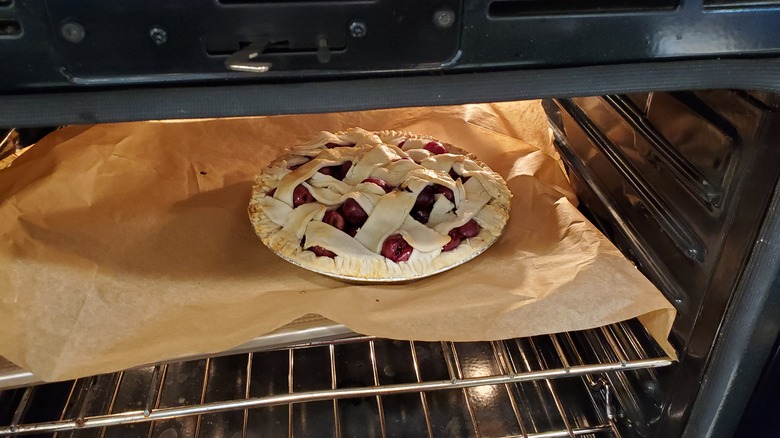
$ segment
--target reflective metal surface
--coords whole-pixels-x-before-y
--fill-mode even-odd
[[[775,147],[780,129],[776,108],[777,94],[726,90],[701,91],[641,93],[556,100],[556,108],[548,107],[561,154],[570,170],[573,185],[590,219],[663,291],[678,311],[670,340],[680,353],[680,365],[664,372],[608,375],[616,393],[622,398],[625,417],[620,423],[648,436],[677,436],[682,433],[711,361],[711,353],[725,322],[726,312],[744,293],[739,284],[779,176],[780,150]],[[708,419],[697,419],[701,424],[709,424]],[[725,355],[733,358],[734,347]]]
[[[0,392],[0,435],[55,433],[59,436],[138,437],[302,436],[491,436],[560,437],[596,434],[618,435],[613,423],[611,391],[603,372],[626,372],[669,365],[673,362],[662,354],[635,320],[596,330],[502,341],[465,343],[398,341],[360,337],[279,349],[138,368],[118,373]],[[618,360],[591,361],[593,346],[583,341],[590,337]],[[620,338],[620,332],[641,343]]]
[[[356,334],[343,325],[334,322],[315,314],[309,314],[297,319],[282,327],[270,333],[258,337],[246,343],[226,351],[222,355],[253,351],[267,350],[292,345],[312,343],[349,337],[354,337]],[[10,362],[0,357],[0,390],[39,383],[39,381],[33,374],[22,369]],[[206,357],[205,355],[176,358],[180,360],[192,360]]]

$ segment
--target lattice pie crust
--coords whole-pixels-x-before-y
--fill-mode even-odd
[[[248,211],[254,229],[265,245],[282,257],[311,270],[359,280],[388,280],[421,278],[455,266],[480,253],[500,236],[507,222],[511,195],[504,180],[472,155],[451,145],[442,144],[432,137],[397,131],[368,132],[358,127],[337,133],[323,132],[311,142],[291,149],[275,160],[257,176]]]

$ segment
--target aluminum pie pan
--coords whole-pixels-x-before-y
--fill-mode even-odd
[[[377,278],[366,278],[343,275],[317,269],[307,266],[296,260],[286,256],[274,250],[266,245],[272,252],[284,260],[292,264],[307,270],[330,278],[357,285],[398,285],[410,283],[437,275],[452,269],[470,261],[483,253],[495,243],[503,232],[498,235],[492,235],[490,241],[486,240],[482,247],[471,253],[466,257],[453,264],[444,267],[435,271],[416,276],[409,277]]]

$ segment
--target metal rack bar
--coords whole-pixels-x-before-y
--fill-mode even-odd
[[[515,339],[515,343],[520,353],[523,364],[528,373],[533,371],[530,370],[532,369],[528,354],[518,339]],[[538,381],[534,380],[533,385],[540,399],[542,398],[541,392],[541,386]],[[545,408],[545,414],[547,414],[547,419],[551,422],[550,416]],[[534,428],[538,427],[534,423]],[[518,368],[514,370],[517,372]]]
[[[573,438],[575,436],[562,404],[558,395],[550,379],[545,379],[544,382],[549,391],[549,392],[552,397],[557,410],[562,419],[568,435]],[[537,360],[542,368],[545,365],[542,357],[538,354],[538,350],[532,337],[529,341],[532,347],[532,350]],[[569,368],[566,368],[562,371],[567,372]]]
[[[581,428],[573,429],[572,431],[574,436],[579,436],[603,433],[612,431],[609,426],[599,426],[597,427]],[[532,433],[526,436],[528,438],[565,438],[571,436],[568,431],[550,431],[552,432]],[[510,436],[504,438],[519,438],[522,436],[518,435],[516,436]]]
[[[207,357],[204,369],[204,376],[203,383],[200,400],[200,404],[203,405],[205,401],[208,383],[209,371],[211,364],[211,359]],[[199,414],[196,421],[196,427],[194,435],[195,437],[199,437],[200,433],[202,418]],[[174,418],[177,416],[171,416],[170,418]]]
[[[254,357],[254,353],[249,353],[248,355],[246,375],[245,399],[249,399],[251,394],[250,388],[251,388],[253,360]],[[242,438],[247,438],[247,430],[249,413],[247,408],[244,412],[242,428]]]
[[[462,389],[466,405],[476,437],[480,438],[481,436],[477,423],[473,407],[469,399],[469,395],[465,387]],[[453,381],[453,384],[458,381],[463,381],[463,375],[462,370],[455,346],[454,342],[448,342],[449,350],[452,354],[453,361],[456,373],[456,377]],[[445,358],[447,355],[445,352]],[[451,374],[450,377],[454,377]]]
[[[119,391],[120,386],[124,378],[124,371],[119,373],[116,385],[115,385],[111,400],[107,409],[107,413],[112,413],[116,403],[116,401]],[[103,428],[100,434],[100,438],[104,438],[107,429]],[[80,416],[77,420],[77,422],[82,421]]]
[[[64,420],[69,405],[71,401],[78,383],[80,379],[76,379],[71,386],[69,394],[64,404],[59,417],[59,420]],[[55,433],[53,438],[59,438],[59,433]]]
[[[336,391],[337,387],[337,377],[336,373],[335,352],[335,348],[332,343],[329,347],[329,352],[331,375],[331,389]],[[338,401],[339,400],[335,399],[332,402],[333,406],[334,416],[334,436],[337,438],[341,438],[340,421]]]
[[[29,401],[35,388],[36,387],[28,387],[23,394],[21,399],[13,415],[10,428],[14,428],[19,422],[26,411]]]
[[[491,344],[494,356],[498,364],[499,370],[502,374],[506,374],[513,375],[514,373],[507,360],[509,356],[503,341],[493,341]],[[521,431],[523,437],[527,437],[528,435],[523,421],[520,414],[518,405],[512,392],[510,384],[505,384],[504,387],[508,395],[513,412]]]
[[[433,438],[433,435],[429,408],[428,406],[426,394],[424,392],[420,392],[420,396],[428,434],[429,438]],[[414,341],[410,341],[410,345],[412,358],[412,362],[417,382],[420,383],[422,382],[421,374],[418,360],[415,347]]]
[[[294,375],[293,371],[294,363],[294,350],[290,349],[288,353],[288,394],[292,394],[294,390]],[[288,409],[288,438],[293,438],[293,406],[289,404]]]
[[[148,408],[148,412],[151,412],[151,409],[158,409],[160,404],[165,381],[167,374],[168,368],[167,364],[163,366],[160,379],[159,384],[157,388],[155,400],[152,408]],[[147,438],[152,438],[153,433],[154,429],[154,424],[152,424],[147,435]],[[155,380],[153,376],[152,383],[153,385]],[[150,390],[150,395],[152,392]],[[154,370],[157,371],[157,368]],[[147,410],[144,411],[147,412]]]
[[[125,372],[118,373],[106,414],[87,416],[78,400],[93,387],[84,380],[74,382],[64,407],[52,417],[59,420],[27,424],[19,424],[38,387],[28,387],[17,406],[11,424],[0,426],[0,436],[100,428],[102,437],[109,426],[154,422],[195,415],[195,437],[201,434],[202,415],[243,410],[243,423],[236,423],[236,433],[240,426],[242,436],[247,436],[248,409],[273,406],[288,405],[288,436],[292,436],[294,427],[293,404],[331,400],[333,404],[334,434],[338,437],[342,432],[339,399],[375,397],[382,437],[388,436],[383,396],[419,392],[427,436],[434,436],[428,391],[462,390],[465,426],[470,422],[476,438],[482,435],[468,388],[490,385],[504,385],[512,411],[519,428],[521,438],[570,437],[610,432],[617,436],[611,405],[605,407],[603,399],[594,397],[594,390],[601,390],[608,404],[612,396],[611,389],[605,379],[594,374],[655,368],[670,365],[673,361],[667,357],[651,357],[648,341],[640,340],[632,327],[621,325],[574,333],[568,333],[513,340],[518,349],[510,351],[508,341],[493,341],[486,345],[485,358],[497,365],[488,376],[465,377],[457,345],[452,342],[441,342],[443,361],[437,366],[446,367],[448,379],[424,381],[424,367],[414,341],[409,341],[414,376],[408,383],[382,385],[374,338],[365,336],[351,342],[367,342],[373,376],[373,386],[339,388],[338,380],[348,378],[337,373],[335,346],[351,340],[335,340],[329,343],[318,342],[306,346],[314,348],[328,346],[330,371],[327,389],[295,392],[293,378],[296,352],[305,347],[299,345],[287,347],[288,367],[287,392],[252,398],[251,390],[254,353],[247,354],[245,387],[237,399],[205,403],[213,369],[211,357],[205,360],[199,404],[165,407],[160,407],[168,370],[168,365],[159,365],[152,370],[147,390],[138,395],[141,409],[125,412],[115,412],[119,392],[130,391],[133,386],[124,386]],[[582,398],[591,402],[595,416],[584,422],[579,415],[569,416],[554,379],[580,376],[588,395]],[[537,404],[543,403],[540,413],[523,417],[525,403]],[[519,383],[533,382],[531,394],[538,391],[538,399],[533,395],[529,399]],[[594,351],[586,357],[601,363],[586,363],[579,351],[580,347]],[[534,416],[547,415],[548,421],[535,422]],[[435,360],[426,354],[426,363]],[[149,436],[153,436],[154,427],[150,427]]]
[[[378,375],[378,370],[376,358],[375,348],[375,344],[373,340],[369,341],[370,351],[370,357],[372,365],[373,376],[374,380],[374,385],[379,388],[380,385]],[[383,406],[381,396],[377,394],[376,398],[378,406],[378,412],[380,423],[380,427],[381,433],[383,438],[385,438],[387,434],[386,431],[386,426]]]
[[[609,328],[605,327],[601,327],[600,330],[604,335],[606,339],[609,346],[613,352],[622,363],[626,363],[627,359],[625,355],[619,346],[616,340],[609,329]]]
[[[600,386],[603,386],[603,381],[596,381],[591,374],[585,374],[583,378],[588,390],[587,393],[593,407],[599,406],[592,392]],[[607,412],[605,416],[600,409],[593,409],[601,422],[607,422],[614,435],[619,437],[619,433],[613,419],[611,412]],[[573,358],[580,364],[585,363],[572,337],[571,333],[564,333],[563,336],[575,357]],[[609,405],[610,401],[608,397],[605,404]],[[608,405],[607,409],[611,409]]]

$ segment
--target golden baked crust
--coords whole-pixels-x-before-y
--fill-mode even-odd
[[[432,137],[397,131],[368,132],[359,128],[334,133],[323,132],[309,143],[290,149],[271,163],[257,176],[248,210],[249,216],[256,233],[267,247],[285,259],[306,268],[328,275],[359,281],[392,281],[422,278],[456,266],[482,252],[499,237],[507,222],[511,195],[504,180],[474,156],[452,145],[437,143],[447,151],[443,154],[434,154],[426,149],[426,144],[437,141]],[[368,213],[368,220],[358,228],[354,237],[322,221],[326,211],[336,209],[350,198]],[[449,197],[437,193],[426,224],[413,219],[410,213],[420,192],[430,185],[450,188]],[[382,255],[382,245],[389,235],[400,234],[413,249],[408,260],[397,263]],[[479,234],[462,240],[455,249],[441,251],[455,232],[470,221],[479,224]],[[298,205],[293,203],[293,194],[298,186],[304,186],[315,201]],[[329,168],[338,170],[347,160],[353,163],[340,168],[345,172],[341,180],[322,173]],[[334,252],[336,257],[319,256],[307,249],[314,246]],[[378,178],[394,188],[389,193],[365,178]]]

